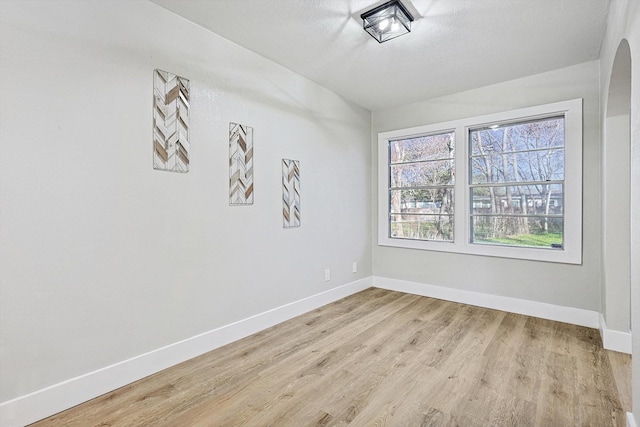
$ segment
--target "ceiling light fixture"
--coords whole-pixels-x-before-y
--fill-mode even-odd
[[[363,27],[370,35],[380,43],[384,42],[407,33],[411,32],[411,22],[414,20],[412,16],[399,0],[391,0],[369,11],[362,13]]]

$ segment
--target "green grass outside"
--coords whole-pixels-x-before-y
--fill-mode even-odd
[[[542,247],[551,247],[553,244],[562,245],[562,233],[544,233],[542,234],[527,234],[493,238],[480,239],[476,239],[475,242],[480,243],[494,243],[506,245],[517,246]]]
[[[428,239],[430,240],[435,239],[438,234],[436,225],[434,223],[426,222],[419,223],[417,222],[406,222],[402,223],[392,223],[392,236],[413,239]],[[447,234],[446,236],[440,236],[439,240],[443,239],[446,240],[450,240],[452,231],[445,226],[443,232]],[[403,233],[398,233],[401,227]]]
[[[483,238],[477,234],[474,239],[474,243],[496,244],[512,246],[531,247],[540,247],[551,248],[553,244],[558,245],[563,245],[563,240],[562,233],[551,233],[529,234],[516,235],[490,238]],[[431,223],[427,223],[406,222],[404,223],[394,223],[392,226],[392,236],[401,237],[412,239],[435,239],[437,233],[435,224]],[[403,232],[398,236],[398,231],[401,226]],[[444,236],[444,240],[449,240],[452,236]]]

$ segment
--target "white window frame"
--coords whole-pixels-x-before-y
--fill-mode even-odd
[[[582,264],[582,147],[583,143],[582,98],[458,120],[379,133],[378,138],[378,245],[405,248],[520,259],[575,264]],[[469,133],[470,129],[496,124],[540,119],[564,114],[565,122],[565,140],[564,219],[563,247],[559,249],[506,246],[475,243],[470,242],[470,225],[469,146]],[[389,141],[445,132],[455,130],[455,171],[456,175],[454,190],[454,241],[430,241],[389,237],[389,211],[390,207],[389,192]]]

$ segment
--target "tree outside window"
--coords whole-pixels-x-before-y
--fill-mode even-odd
[[[471,242],[481,243],[523,246],[562,248],[563,241],[564,159],[564,116],[527,122],[478,128],[469,131],[470,156],[471,234]]]
[[[390,236],[397,238],[448,241],[453,241],[454,191],[454,155],[454,131],[435,135],[429,135],[393,141],[389,141],[390,171],[390,186],[389,190],[390,210]]]

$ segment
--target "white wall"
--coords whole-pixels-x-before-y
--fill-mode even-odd
[[[634,61],[631,127],[632,153],[632,309],[634,341],[634,413],[640,426],[640,262],[640,211],[640,66],[640,17],[638,2],[614,0],[601,60],[449,96],[373,113],[373,127],[370,113],[307,80],[146,1],[37,1],[1,0],[0,5],[0,353],[0,403],[372,274],[590,310],[600,310],[600,223],[600,128],[613,58],[621,37],[629,39]],[[379,132],[575,98],[584,97],[584,265],[579,266],[378,247],[371,248],[371,229],[375,236],[376,200],[371,198],[376,151],[370,147]],[[154,171],[151,166],[151,93],[153,68],[162,68],[192,80],[192,170],[184,175]],[[255,127],[256,201],[253,207],[228,207],[227,133],[230,120]],[[302,161],[302,228],[282,230],[279,159],[286,157]],[[323,269],[332,268],[332,281],[323,282]],[[359,273],[351,274],[351,261],[359,262]]]
[[[371,275],[371,182],[370,113],[296,74],[145,1],[0,1],[0,260],[0,361],[0,403],[253,315]],[[152,74],[154,67],[191,79],[191,171],[183,175],[152,170]],[[249,208],[228,206],[228,123],[234,121],[255,127],[255,204]],[[302,228],[282,229],[281,158],[301,160]],[[331,282],[324,283],[324,268],[332,268]],[[359,273],[351,273],[352,261],[359,262]]]
[[[603,156],[602,161],[603,237],[602,241],[603,259],[602,267],[603,271],[603,299],[602,308],[607,328],[628,333],[630,329],[630,246],[629,242],[630,218],[630,116],[626,114],[604,118],[604,125]]]
[[[627,40],[631,53],[631,111],[630,124],[631,146],[631,188],[630,203],[631,215],[630,219],[631,229],[630,255],[631,281],[631,320],[633,355],[632,360],[632,388],[633,410],[636,425],[640,425],[640,244],[640,3],[632,0],[614,0],[611,4],[607,25],[607,29],[601,50],[600,60],[601,64],[601,74],[600,83],[601,87],[602,121],[606,115],[611,74],[617,49],[623,39]]]
[[[572,265],[404,249],[373,245],[374,275],[491,294],[595,311],[600,311],[600,199],[599,190],[600,158],[598,62],[594,61],[563,69],[426,101],[373,112],[373,144],[377,141],[378,132],[441,122],[577,98],[583,98],[584,179],[583,218],[583,265]],[[373,163],[377,164],[377,151],[373,150]],[[374,208],[374,223],[378,219]]]

